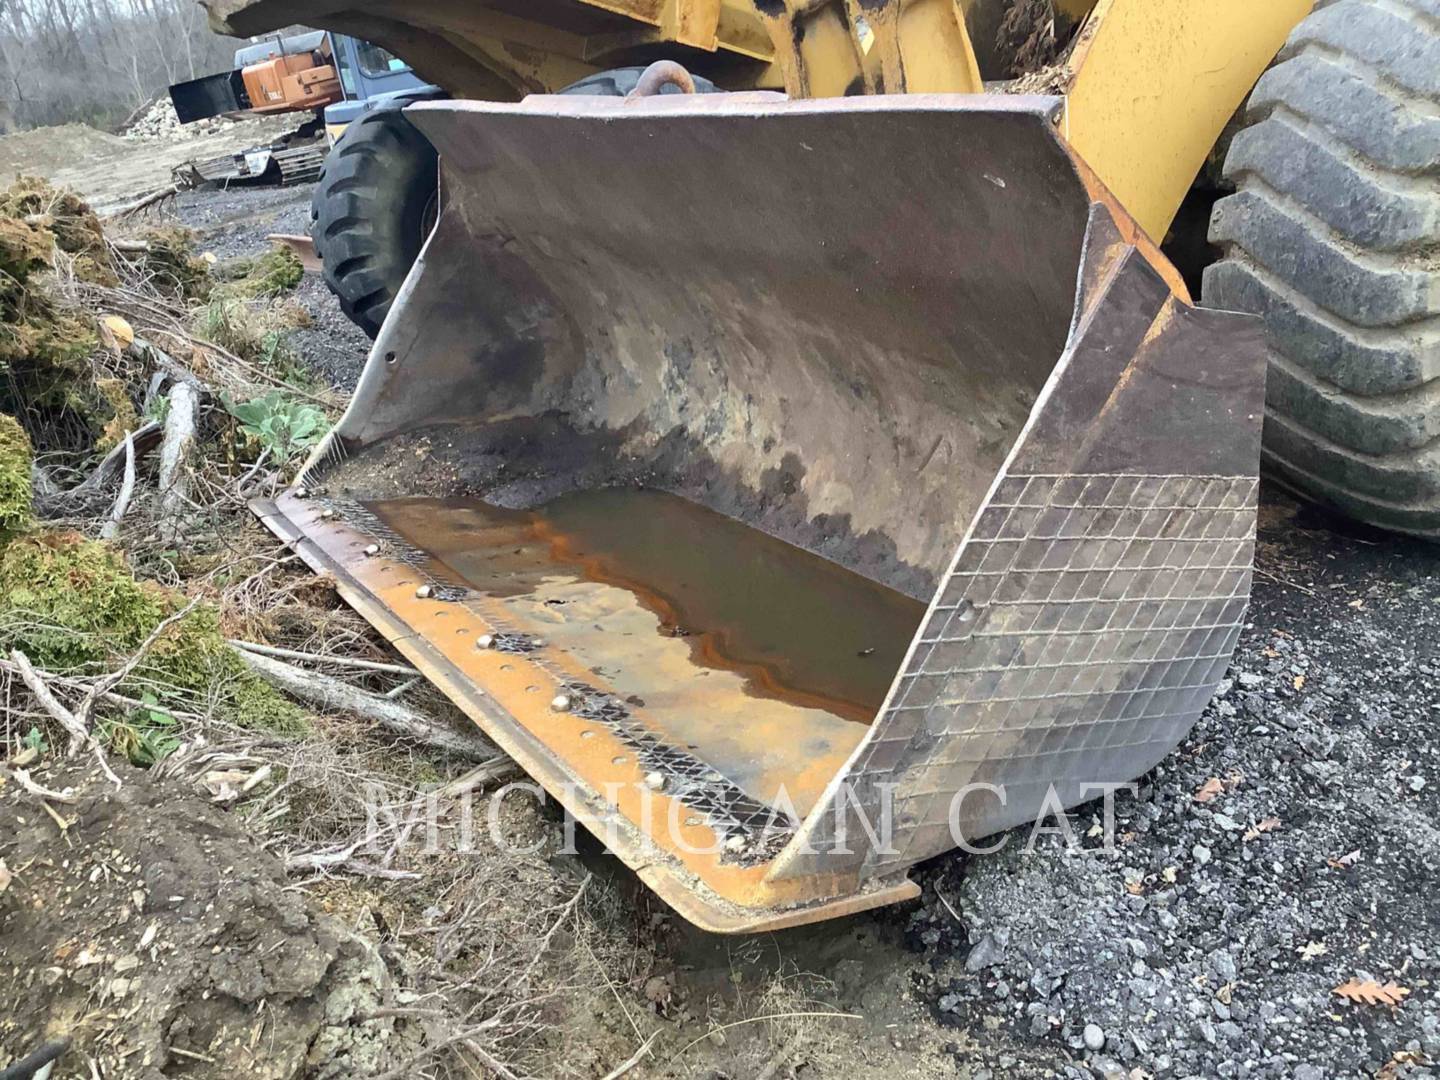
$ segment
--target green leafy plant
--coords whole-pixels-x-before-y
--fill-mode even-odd
[[[21,748],[34,750],[37,755],[43,755],[49,751],[49,746],[42,731],[37,726],[32,726],[28,732],[21,740]]]
[[[170,398],[168,394],[155,396],[146,406],[142,419],[147,422],[165,423],[169,412]]]
[[[241,403],[225,399],[226,410],[240,422],[242,432],[251,437],[278,462],[286,462],[318,443],[326,429],[326,416],[318,408],[286,396],[281,391],[273,391],[265,396]]]
[[[147,691],[141,695],[142,706],[133,710],[124,720],[106,720],[97,725],[97,732],[114,752],[122,754],[133,764],[140,767],[152,767],[179,748],[178,722],[172,714],[164,710],[158,697]]]

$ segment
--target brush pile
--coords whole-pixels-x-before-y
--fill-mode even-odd
[[[596,933],[593,913],[621,909],[561,848],[563,833],[532,799],[497,799],[493,819],[506,842],[435,851],[417,824],[434,804],[447,837],[462,806],[513,772],[513,765],[355,615],[254,519],[246,504],[290,482],[338,413],[339,399],[313,381],[287,342],[304,314],[289,298],[303,271],[288,250],[224,264],[200,252],[184,229],[106,226],[75,196],[26,179],[0,195],[0,697],[0,940],[0,1069],[49,1040],[67,1040],[64,1075],[324,1076],[513,1075],[557,1075],[553,1062],[576,1059],[556,1026],[598,995],[610,1009],[650,976],[644,954]],[[646,1035],[634,1024],[588,1046],[598,1073],[630,1055]]]

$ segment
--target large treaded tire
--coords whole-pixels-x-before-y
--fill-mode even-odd
[[[1225,254],[1204,272],[1203,299],[1208,306],[1258,313],[1267,319],[1271,342],[1264,442],[1267,470],[1285,485],[1380,527],[1440,538],[1440,0],[1335,0],[1304,19],[1250,96],[1245,125],[1230,146],[1224,169],[1238,191],[1215,205],[1209,237]]]
[[[327,157],[312,197],[312,239],[323,266],[324,278],[348,318],[374,339],[418,254],[435,211],[438,188],[438,158],[433,148],[397,107],[370,112],[353,121]]]

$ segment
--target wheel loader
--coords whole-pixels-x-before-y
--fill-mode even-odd
[[[524,5],[454,0],[209,0],[216,27],[245,35],[300,21],[377,41],[454,97],[415,104],[336,145],[333,196],[351,200],[321,226],[323,256],[339,238],[385,313],[352,403],[294,487],[256,512],[560,802],[682,916],[712,931],[753,931],[819,920],[915,896],[908,867],[1097,796],[1146,772],[1182,740],[1222,679],[1244,621],[1251,581],[1259,470],[1373,523],[1426,536],[1440,531],[1434,373],[1440,358],[1440,4],[1435,0],[1212,0],[556,0]],[[413,146],[439,156],[411,220],[414,265],[397,263],[398,226],[367,219],[384,177],[359,165],[382,145],[394,159]]]

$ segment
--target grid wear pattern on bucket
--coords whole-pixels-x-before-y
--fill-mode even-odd
[[[953,846],[950,801],[968,783],[1003,785],[1009,805],[1037,805],[1054,778],[1074,784],[1112,779],[1117,749],[1130,761],[1152,748],[1157,759],[1184,735],[1224,673],[1240,629],[1250,590],[1257,480],[1252,476],[1010,475],[1001,481],[956,559],[888,703],[850,773],[869,791],[893,783],[894,843],[867,855],[867,873],[913,862]]]

